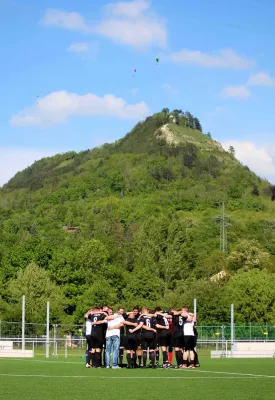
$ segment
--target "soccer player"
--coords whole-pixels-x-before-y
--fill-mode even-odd
[[[156,326],[157,330],[158,344],[161,348],[162,349],[163,361],[163,368],[170,368],[171,366],[168,361],[168,347],[170,343],[170,335],[168,318],[164,315],[167,315],[162,313],[159,307],[156,310]]]
[[[182,312],[182,310],[180,311],[176,311],[175,308],[171,308],[169,313],[172,317],[172,341],[175,352],[176,360],[177,364],[176,368],[181,368],[183,364],[183,352],[184,345],[183,324],[183,317],[181,316]]]
[[[139,323],[137,327],[129,330],[130,333],[134,333],[142,328],[142,340],[141,345],[143,352],[143,368],[147,367],[146,366],[148,348],[149,350],[149,356],[151,363],[152,368],[155,368],[155,360],[156,338],[156,319],[150,315],[154,315],[154,310],[149,311],[147,307],[143,307],[141,317],[140,315]]]
[[[137,348],[137,353],[138,363],[139,367],[143,367],[142,360],[142,356],[141,339],[141,330],[140,330],[136,333],[138,345]],[[134,306],[133,309],[134,316],[138,321],[140,317],[140,311],[139,306]]]
[[[127,368],[136,368],[136,354],[138,343],[137,338],[138,332],[131,333],[130,330],[134,328],[138,325],[138,321],[135,317],[134,313],[132,312],[130,313],[129,313],[127,318],[124,323],[125,325],[126,331],[126,335],[125,346],[127,354]]]
[[[92,323],[90,318],[88,318],[88,315],[93,313],[93,310],[91,309],[85,314],[84,319],[85,317],[85,335],[87,343],[86,352],[86,365],[85,363],[86,368],[90,368],[92,367],[90,363],[92,356],[92,348],[91,339]]]
[[[91,336],[92,358],[93,369],[94,368],[98,368],[100,365],[100,357],[104,342],[104,335],[103,324],[106,324],[105,318],[106,316],[106,312],[105,314],[100,306],[96,306],[94,309],[93,314],[89,314],[88,317],[91,321],[92,325]]]
[[[182,315],[184,323],[183,325],[184,339],[184,347],[183,364],[183,368],[187,368],[188,366],[188,353],[190,353],[190,364],[189,368],[195,368],[194,361],[195,356],[194,351],[195,345],[195,341],[194,326],[195,318],[194,314],[192,314],[188,312],[188,308],[184,308],[183,311]]]

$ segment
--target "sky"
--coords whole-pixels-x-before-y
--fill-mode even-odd
[[[218,0],[171,0],[167,1],[151,0],[118,1],[106,0],[0,0],[0,40],[1,52],[0,75],[0,186],[7,182],[15,173],[27,167],[40,158],[71,150],[80,151],[119,139],[132,129],[137,122],[165,107],[189,111],[200,119],[204,132],[211,132],[212,137],[222,143],[226,151],[231,144],[235,149],[237,158],[260,176],[275,184],[275,116],[274,112],[275,96],[275,0],[232,0],[227,2]]]

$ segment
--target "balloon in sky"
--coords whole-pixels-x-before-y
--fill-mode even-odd
[[[136,72],[136,68],[133,68],[133,71]]]
[[[156,63],[160,62],[159,61],[159,57],[156,57]]]

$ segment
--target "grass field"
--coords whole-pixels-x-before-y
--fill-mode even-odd
[[[50,360],[34,359],[0,359],[0,398],[4,400],[80,400],[93,399],[122,400],[126,399],[133,400],[146,398],[150,400],[169,399],[220,399],[224,400],[229,399],[237,400],[242,399],[275,399],[275,359],[203,359],[201,368],[184,370],[140,369],[131,370],[123,369],[118,370],[106,369],[85,369],[84,360],[70,359],[54,359]]]

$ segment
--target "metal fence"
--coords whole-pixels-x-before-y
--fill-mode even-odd
[[[275,325],[270,324],[248,323],[238,323],[236,322],[234,326],[234,340],[248,340],[252,341],[257,340],[275,340]],[[198,336],[199,340],[219,340],[221,341],[230,340],[231,336],[231,328],[229,324],[211,325],[202,325],[198,324],[197,326]],[[58,338],[76,340],[84,339],[83,332],[84,325],[66,324],[50,324],[50,339]],[[15,338],[20,339],[22,336],[22,322],[9,322],[0,320],[0,338]],[[29,323],[25,323],[25,338],[37,339],[46,337],[47,328],[46,324]]]

